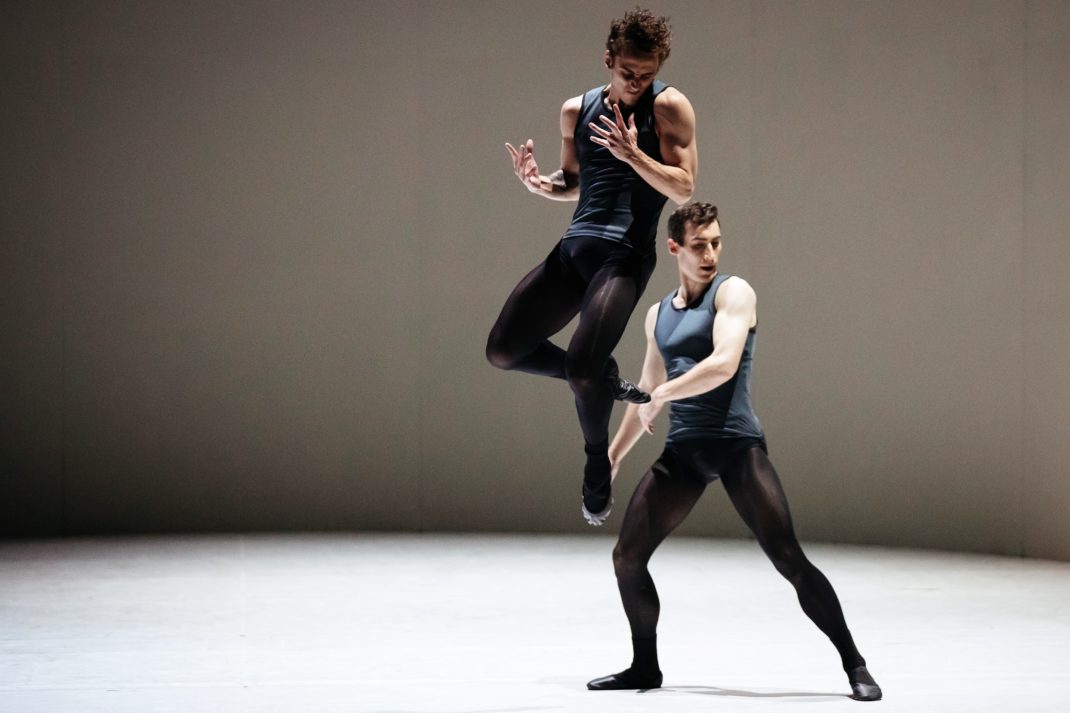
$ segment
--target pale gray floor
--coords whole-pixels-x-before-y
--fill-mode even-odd
[[[630,658],[629,636],[612,575],[609,537],[386,535],[355,534],[97,539],[0,543],[0,710],[6,712],[289,711],[367,711],[429,713],[552,711],[846,711],[869,705],[885,711],[1070,711],[1070,564],[1004,558],[811,545],[807,552],[836,585],[857,640],[887,696],[877,705],[852,702],[833,648],[800,612],[792,591],[751,542],[670,538],[651,565],[663,603],[660,639],[666,688],[649,693],[585,691],[586,679],[623,668]]]

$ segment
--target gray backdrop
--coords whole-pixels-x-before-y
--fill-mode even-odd
[[[502,143],[533,137],[545,173],[556,167],[560,102],[606,80],[600,57],[608,22],[629,3],[317,2],[5,2],[0,8],[0,230],[0,523],[7,534],[313,529],[579,531],[581,440],[566,385],[493,369],[484,360],[485,335],[513,284],[552,248],[573,207],[530,197],[513,177]],[[1070,4],[1062,2],[659,2],[654,9],[672,16],[675,47],[661,75],[696,106],[700,164],[696,196],[721,206],[725,270],[746,276],[759,294],[758,406],[803,539],[945,548],[1070,559],[1070,374],[1070,308]],[[637,375],[643,347],[641,312],[674,285],[674,263],[665,253],[618,352],[625,371]],[[738,537],[745,531],[715,486],[682,531]],[[624,500],[660,447],[660,438],[646,438],[624,465],[611,529],[619,525]]]

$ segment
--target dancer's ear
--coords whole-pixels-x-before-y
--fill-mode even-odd
[[[607,48],[604,53],[604,64],[607,69],[613,69],[614,59],[612,54]]]

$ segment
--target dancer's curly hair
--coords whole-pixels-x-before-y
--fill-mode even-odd
[[[659,64],[664,63],[670,54],[671,36],[671,29],[668,23],[669,17],[656,17],[649,10],[638,7],[628,12],[623,17],[612,22],[606,46],[611,56],[615,57],[627,51],[642,54],[655,54],[659,60]]]
[[[718,217],[717,207],[709,203],[701,202],[691,202],[676,209],[670,216],[668,222],[668,231],[671,238],[680,245],[684,245],[686,224],[690,223],[697,228],[704,228],[714,222]]]

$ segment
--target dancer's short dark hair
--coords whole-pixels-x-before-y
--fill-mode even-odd
[[[656,17],[647,9],[638,7],[626,13],[623,18],[613,20],[606,45],[611,56],[616,57],[627,51],[640,54],[653,54],[658,57],[659,65],[664,63],[670,54],[671,36],[671,29],[668,23],[669,18],[662,16]]]
[[[695,201],[679,207],[670,216],[668,222],[669,236],[680,245],[684,245],[686,225],[690,223],[698,228],[703,228],[713,223],[718,217],[718,210],[716,206],[709,203]]]

